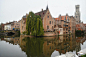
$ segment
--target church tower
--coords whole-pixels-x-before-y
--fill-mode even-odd
[[[75,8],[76,12],[75,10],[75,16],[76,24],[78,24],[82,21],[80,21],[80,16],[79,5],[76,5]]]

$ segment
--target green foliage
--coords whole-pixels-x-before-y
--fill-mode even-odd
[[[43,49],[43,45],[44,39],[42,38],[36,37],[38,38],[30,38],[28,37],[21,40],[25,43],[27,43],[23,46],[25,46],[24,49],[25,53],[26,51],[27,57],[36,57],[34,56],[39,57],[42,55]]]
[[[4,33],[4,31],[1,31],[1,33]]]
[[[84,36],[84,31],[78,30],[76,31],[75,32],[76,36],[79,37]]]
[[[24,30],[23,34],[25,35],[26,33]]]
[[[86,57],[86,53],[85,55],[80,56],[82,57]]]
[[[44,34],[42,22],[41,17],[36,15],[32,12],[29,12],[29,15],[27,16],[26,25],[27,34],[29,35],[38,36],[42,36]],[[31,33],[31,34],[30,35],[30,33]]]

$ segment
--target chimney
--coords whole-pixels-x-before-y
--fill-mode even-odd
[[[43,8],[42,11],[43,13]]]
[[[66,16],[68,16],[68,13],[66,13]]]

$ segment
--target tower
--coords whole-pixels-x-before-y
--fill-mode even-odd
[[[76,24],[79,24],[80,22],[80,16],[79,5],[76,5],[75,8],[76,12],[75,10],[75,16]]]

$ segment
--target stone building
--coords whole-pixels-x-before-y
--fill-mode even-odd
[[[80,21],[80,16],[79,5],[76,5],[75,8],[76,9],[75,14],[76,24],[78,24],[82,21]]]
[[[27,14],[24,16],[22,18],[20,24],[20,31],[21,35],[25,30],[26,32],[26,20],[27,16],[26,18]]]
[[[18,21],[14,21],[12,25],[11,23],[11,29],[14,30],[20,30],[20,21],[16,22]]]

